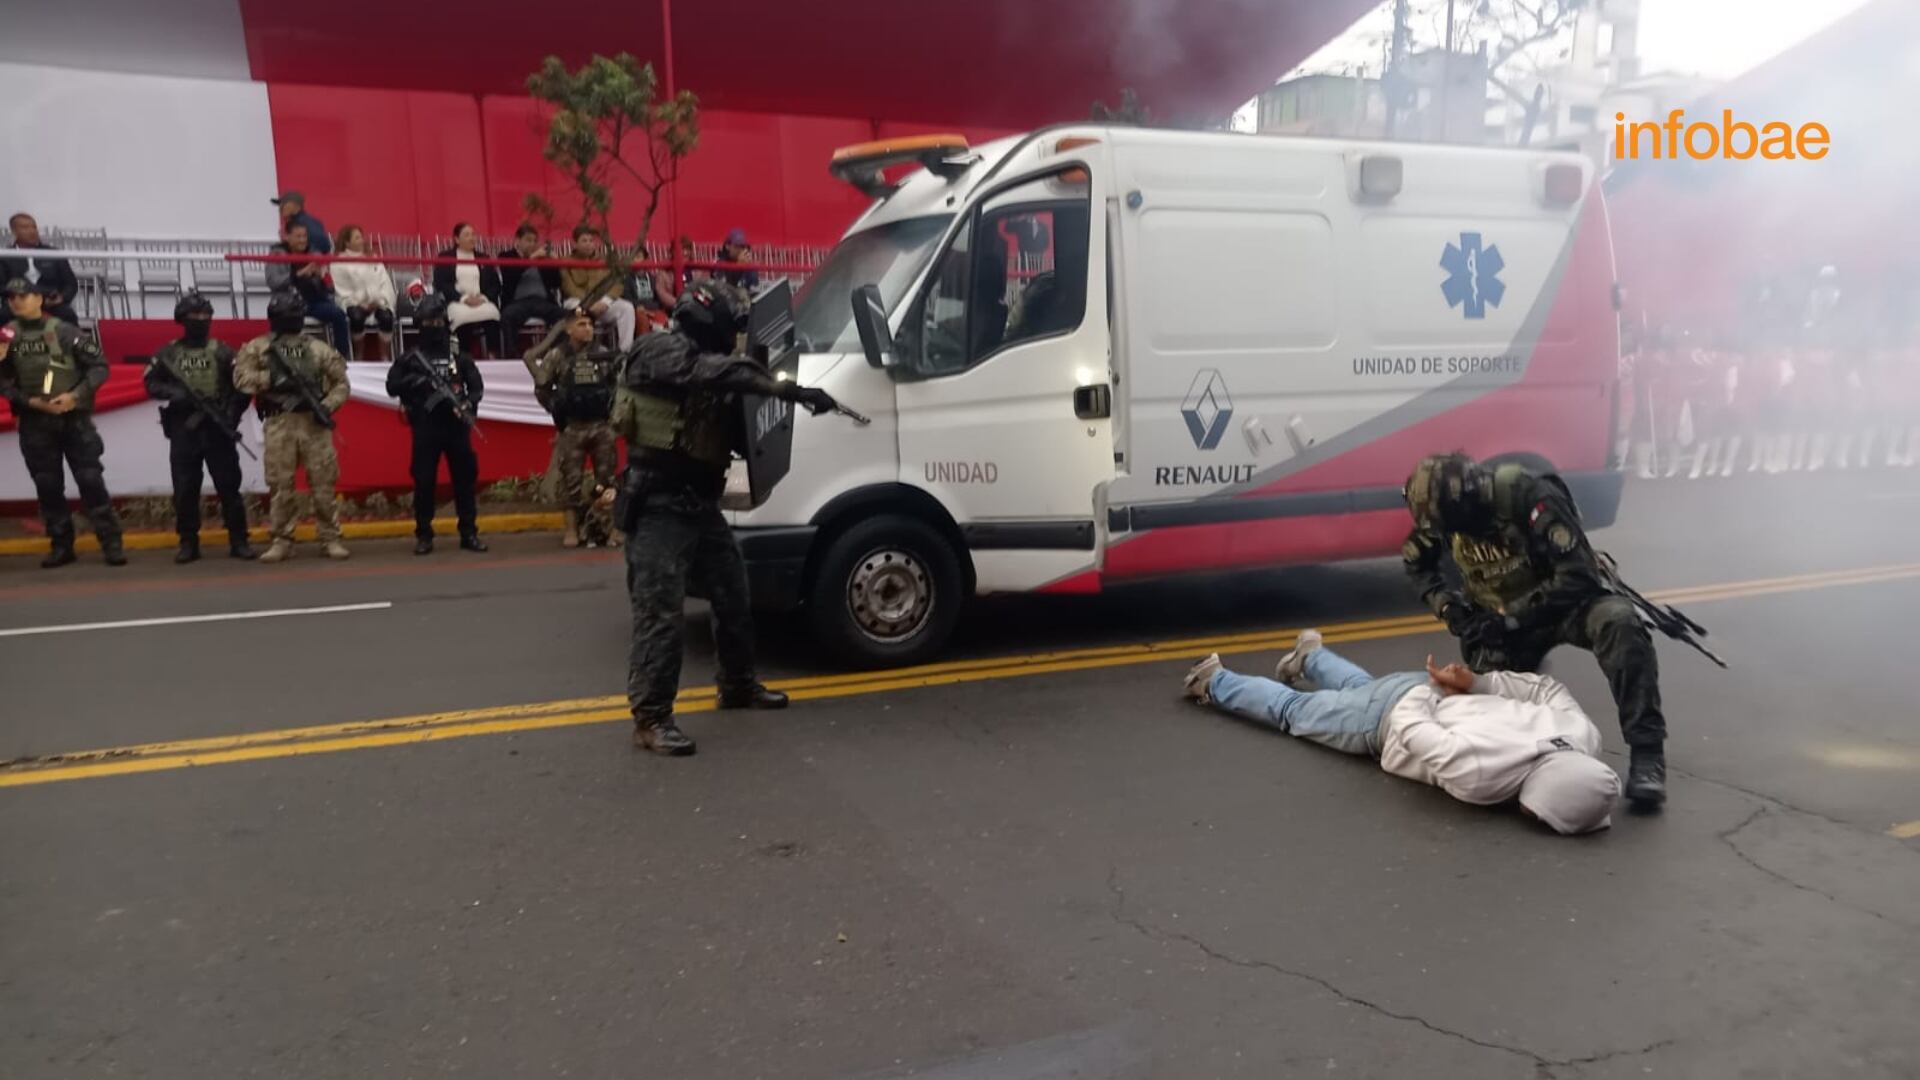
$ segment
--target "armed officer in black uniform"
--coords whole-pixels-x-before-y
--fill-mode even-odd
[[[232,558],[250,560],[258,557],[248,540],[247,514],[241,491],[241,471],[236,433],[249,401],[235,390],[232,379],[235,351],[225,343],[210,338],[213,304],[198,292],[190,292],[177,301],[173,319],[183,327],[183,335],[158,349],[143,376],[148,395],[163,403],[159,419],[168,440],[178,547],[174,562],[184,564],[200,559],[202,473],[210,475],[219,497]]]
[[[401,401],[411,430],[416,534],[415,555],[432,553],[437,474],[441,457],[446,459],[454,496],[461,549],[482,553],[489,549],[478,533],[476,487],[478,464],[471,437],[484,388],[480,371],[470,355],[455,344],[450,333],[446,300],[430,294],[414,310],[417,344],[392,364],[386,383],[387,394]]]
[[[1653,807],[1665,802],[1664,722],[1658,683],[1658,663],[1651,637],[1631,601],[1607,589],[1570,497],[1561,485],[1510,462],[1490,469],[1460,453],[1426,457],[1412,473],[1404,493],[1416,524],[1403,549],[1404,565],[1424,600],[1461,643],[1463,657],[1474,671],[1537,671],[1549,650],[1563,643],[1592,651],[1608,680],[1631,757],[1625,795],[1638,806]],[[1462,586],[1457,591],[1447,581],[1442,567],[1449,559],[1457,569]]]
[[[630,350],[611,420],[629,450],[616,519],[627,536],[626,555],[632,626],[628,693],[636,726],[635,745],[660,754],[693,754],[696,745],[673,722],[684,645],[680,620],[689,584],[712,605],[718,658],[718,707],[779,709],[788,703],[787,695],[765,688],[756,678],[746,576],[741,554],[719,507],[732,452],[745,449],[738,395],[772,396],[802,405],[817,415],[837,405],[825,391],[773,378],[764,366],[734,351],[748,314],[747,298],[733,286],[708,280],[685,289],[675,304],[673,331],[646,335]]]
[[[64,469],[70,469],[106,562],[110,566],[126,565],[121,526],[104,480],[103,442],[91,418],[96,391],[109,379],[109,368],[98,347],[77,327],[42,311],[49,285],[15,277],[3,287],[13,322],[0,337],[0,390],[16,417],[21,453],[36,490],[40,512],[51,547],[40,566],[51,569],[75,562],[75,529],[65,494]]]

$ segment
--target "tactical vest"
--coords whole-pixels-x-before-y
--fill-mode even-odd
[[[324,396],[323,382],[319,363],[315,358],[308,339],[299,334],[275,335],[268,348],[288,370],[312,387],[317,397]],[[275,360],[270,356],[267,362],[270,381],[269,390],[262,398],[272,403],[275,412],[310,411],[297,386],[275,370]]]
[[[451,354],[438,356],[422,353],[435,375],[457,393],[464,395],[467,389],[463,386],[458,361]]]
[[[59,332],[62,326],[60,320],[50,316],[42,319],[38,327],[30,327],[24,319],[14,322],[16,336],[9,351],[21,392],[30,397],[52,397],[72,391],[83,381],[76,358],[61,340]]]
[[[177,342],[168,347],[167,362],[172,372],[197,396],[210,402],[219,402],[222,393],[217,344],[211,343],[196,348]]]
[[[556,384],[559,399],[558,414],[565,419],[587,421],[604,421],[610,417],[613,402],[615,383],[615,361],[612,357],[597,353],[590,348],[562,354]]]
[[[1515,506],[1523,494],[1522,481],[1531,475],[1522,465],[1508,463],[1498,466],[1494,472],[1492,496],[1495,531],[1491,538],[1476,538],[1457,533],[1451,536],[1451,554],[1461,573],[1466,596],[1478,606],[1494,610],[1522,597],[1538,583],[1539,577],[1532,564],[1525,506]]]
[[[628,418],[621,433],[632,448],[663,454],[679,455],[701,465],[723,471],[729,467],[731,449],[730,428],[722,399],[703,393],[687,393],[665,387],[629,388],[623,390],[629,404]]]

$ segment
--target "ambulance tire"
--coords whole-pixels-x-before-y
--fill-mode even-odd
[[[851,667],[874,668],[912,664],[930,659],[942,649],[955,626],[963,599],[963,573],[952,543],[938,529],[915,517],[893,514],[859,520],[834,537],[823,550],[809,587],[807,606],[810,624],[818,641],[833,658]]]

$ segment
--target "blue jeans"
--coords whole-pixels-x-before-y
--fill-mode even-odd
[[[331,298],[308,301],[307,314],[328,327],[330,342],[346,359],[352,360],[351,326],[347,313]]]
[[[1427,675],[1417,672],[1394,673],[1377,679],[1353,663],[1323,647],[1307,655],[1304,674],[1322,689],[1309,692],[1295,690],[1274,680],[1222,670],[1212,675],[1208,692],[1217,706],[1234,714],[1347,753],[1378,757],[1380,750],[1377,734],[1387,712],[1414,688],[1427,684]]]

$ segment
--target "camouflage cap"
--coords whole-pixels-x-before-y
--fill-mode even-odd
[[[5,295],[10,296],[35,292],[39,291],[36,285],[24,277],[14,277],[7,281],[4,288]]]

